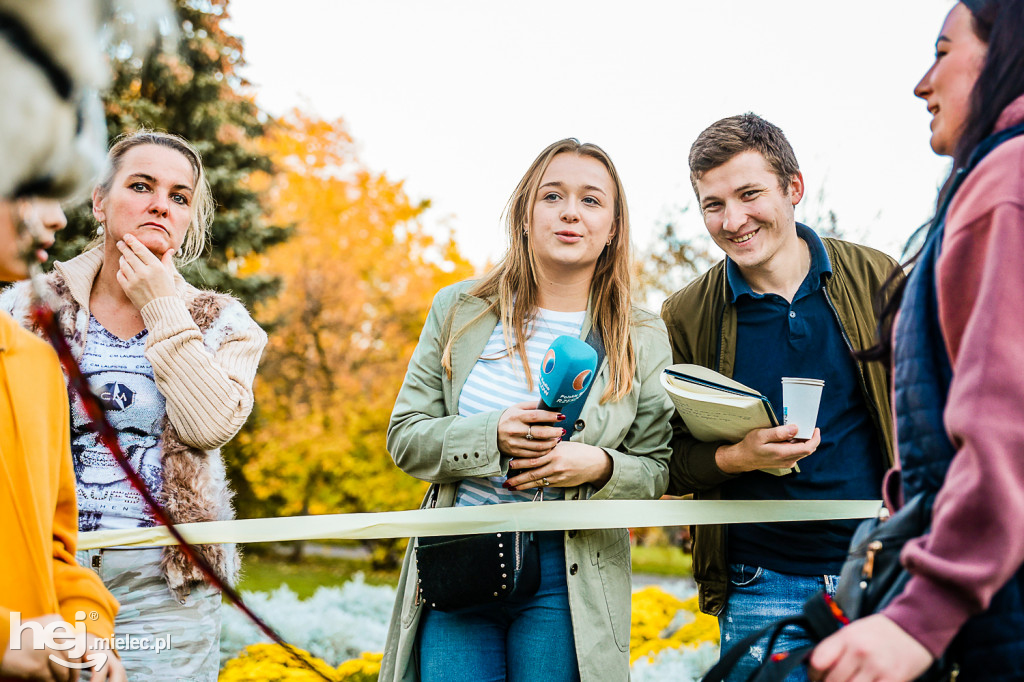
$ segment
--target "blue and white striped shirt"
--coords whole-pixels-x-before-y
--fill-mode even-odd
[[[529,401],[536,404],[539,399],[538,379],[540,366],[544,355],[556,337],[563,335],[579,337],[586,312],[561,312],[538,309],[537,317],[528,325],[526,347],[529,368],[533,381],[533,389],[529,390],[518,353],[509,353],[505,343],[503,325],[499,320],[481,356],[474,365],[461,392],[459,403],[459,416],[467,416],[492,411],[501,411],[517,403]],[[467,478],[461,482],[456,497],[455,506],[471,506],[509,502],[532,501],[535,494],[534,490],[515,492],[503,488],[504,476],[486,478]],[[565,496],[562,488],[543,490],[543,499],[561,499]]]

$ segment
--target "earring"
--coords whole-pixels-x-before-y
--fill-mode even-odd
[[[610,236],[606,243],[606,246],[611,244],[611,242],[612,240]]]
[[[97,234],[98,236],[102,236],[104,234],[105,230],[105,220],[104,222],[100,222],[100,223],[97,229]]]

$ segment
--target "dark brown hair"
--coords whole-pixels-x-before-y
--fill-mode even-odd
[[[993,133],[997,120],[1005,108],[1024,93],[1024,43],[1020,38],[1024,33],[1024,0],[970,0],[961,3],[971,12],[973,33],[987,45],[985,62],[972,90],[968,115],[954,153],[954,165],[937,197],[936,210],[942,205],[951,189],[952,180],[958,170],[967,166],[970,155],[980,142]],[[857,354],[860,359],[890,362],[893,344],[893,325],[907,284],[903,273],[917,261],[923,248],[922,233],[926,233],[940,216],[935,216],[915,232],[909,243],[921,243],[913,256],[889,276],[878,295],[879,319],[879,341],[875,346]]]
[[[705,173],[726,163],[738,154],[753,150],[761,154],[778,178],[780,187],[784,192],[788,190],[791,178],[800,171],[794,151],[781,129],[752,112],[724,118],[714,123],[703,131],[692,144],[689,155],[690,178],[695,192],[697,182]]]

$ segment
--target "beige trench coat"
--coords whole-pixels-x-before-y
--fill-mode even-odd
[[[509,459],[498,452],[497,427],[500,411],[459,418],[457,408],[462,387],[498,321],[492,313],[480,317],[457,339],[452,354],[453,375],[450,380],[440,366],[444,339],[482,313],[487,303],[466,293],[472,283],[466,282],[442,289],[435,298],[414,353],[392,415],[388,435],[388,449],[398,466],[411,475],[438,485],[438,506],[453,506],[457,484],[462,478],[507,475]],[[672,363],[665,327],[657,316],[635,308],[633,331],[638,360],[631,393],[621,401],[599,404],[609,378],[606,361],[600,368],[581,416],[585,427],[571,439],[604,448],[614,461],[610,480],[598,491],[588,485],[566,489],[566,500],[593,499],[654,499],[666,490],[672,405],[659,382],[660,370]],[[565,563],[576,650],[582,682],[627,681],[629,674],[631,575],[628,533],[623,529],[565,531]],[[415,561],[411,543],[403,565],[380,676],[381,682],[411,682],[419,679],[415,642],[422,605],[416,600]],[[591,326],[589,312],[580,337],[585,338]],[[458,303],[453,316],[448,311]]]

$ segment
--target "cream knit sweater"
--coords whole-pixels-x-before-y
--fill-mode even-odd
[[[219,448],[231,439],[245,422],[253,407],[252,385],[267,337],[237,300],[224,294],[196,289],[176,274],[176,296],[154,299],[140,310],[148,333],[145,355],[153,367],[157,387],[166,399],[167,421],[161,441],[164,483],[162,502],[176,523],[232,519],[233,515]],[[58,263],[46,279],[48,294],[76,360],[84,351],[89,323],[89,296],[102,262],[102,248],[96,248],[64,263]],[[201,575],[175,548],[166,548],[162,564],[171,589],[186,592],[191,584],[201,580]],[[31,330],[29,284],[23,281],[0,294],[0,307]],[[238,561],[233,546],[205,545],[200,548],[228,581],[237,577]]]

